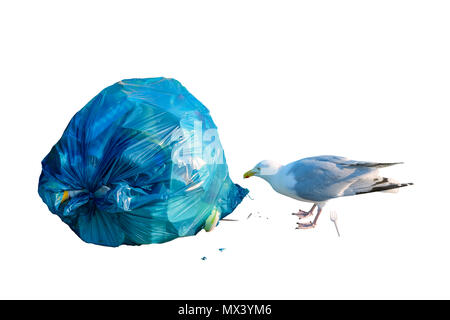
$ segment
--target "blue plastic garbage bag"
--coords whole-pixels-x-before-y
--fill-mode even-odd
[[[39,194],[50,210],[57,215],[84,241],[106,246],[135,245],[166,242],[178,237],[194,235],[207,225],[207,231],[222,218],[231,213],[249,191],[230,181],[223,150],[219,140],[216,127],[207,109],[176,80],[164,78],[124,80],[104,89],[73,117],[61,138],[42,162],[42,172],[39,183]]]

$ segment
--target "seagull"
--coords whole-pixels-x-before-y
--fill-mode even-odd
[[[298,229],[314,228],[325,204],[331,199],[345,196],[349,196],[381,191],[388,192],[397,192],[399,188],[413,184],[411,183],[399,183],[391,179],[379,176],[378,169],[403,163],[399,162],[385,163],[349,160],[345,157],[327,155],[305,158],[285,165],[281,165],[273,161],[267,160],[262,161],[244,174],[244,179],[253,176],[260,177],[268,182],[276,192],[301,201],[313,203],[312,208],[308,211],[299,210],[295,215],[302,219],[312,216],[317,206],[317,213],[313,221],[308,223],[298,222]]]

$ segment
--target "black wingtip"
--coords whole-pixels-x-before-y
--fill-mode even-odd
[[[387,163],[375,162],[360,162],[356,163],[354,163],[347,165],[349,166],[354,167],[358,167],[377,168],[382,168],[400,164],[404,164],[404,162],[391,162]]]
[[[375,186],[371,189],[367,191],[365,191],[357,192],[356,195],[369,193],[376,192],[386,191],[389,190],[396,189],[404,187],[411,185],[413,185],[413,183],[400,183],[396,184],[392,184],[384,186]]]

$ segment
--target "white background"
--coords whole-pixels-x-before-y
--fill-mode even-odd
[[[0,4],[1,171],[0,258],[0,298],[145,298],[150,299],[335,298],[450,298],[450,216],[446,201],[449,193],[448,155],[448,120],[450,73],[450,7],[447,1],[77,1],[5,1]],[[230,217],[241,221],[221,223],[215,231],[158,245],[111,248],[85,244],[45,206],[37,194],[40,162],[60,137],[70,118],[104,87],[127,77],[175,77],[209,108],[218,128],[233,180],[251,190],[253,201],[247,198]],[[292,211],[310,206],[275,193],[265,181],[255,178],[244,180],[242,174],[264,158],[286,163],[304,157],[323,154],[341,155],[358,160],[381,161],[405,161],[404,165],[385,169],[385,175],[416,184],[395,194],[378,193],[330,201],[314,230],[296,230]],[[338,238],[329,217],[330,208],[336,210],[342,238]]]

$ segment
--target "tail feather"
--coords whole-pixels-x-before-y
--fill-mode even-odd
[[[355,188],[354,193],[355,195],[368,193],[375,192],[397,192],[399,188],[405,187],[411,185],[413,185],[413,183],[399,183],[396,181],[383,177],[380,177],[373,179],[371,183],[364,186],[359,185],[359,188]]]
[[[398,189],[406,186],[413,185],[413,183],[400,183],[392,179],[378,176],[378,169],[404,163],[402,162],[391,162],[387,163],[375,162],[353,161],[347,161],[346,163],[342,163],[342,165],[350,167],[356,167],[356,170],[360,169],[371,168],[368,170],[363,170],[363,172],[370,171],[365,174],[361,174],[358,179],[350,183],[344,191],[342,195],[346,196],[362,194],[374,192],[398,192]]]
[[[399,188],[404,187],[411,185],[413,185],[413,183],[402,183],[400,184],[392,184],[384,186],[375,186],[370,189],[366,191],[362,191],[354,193],[357,194],[355,195],[368,193],[375,192],[397,192]]]

